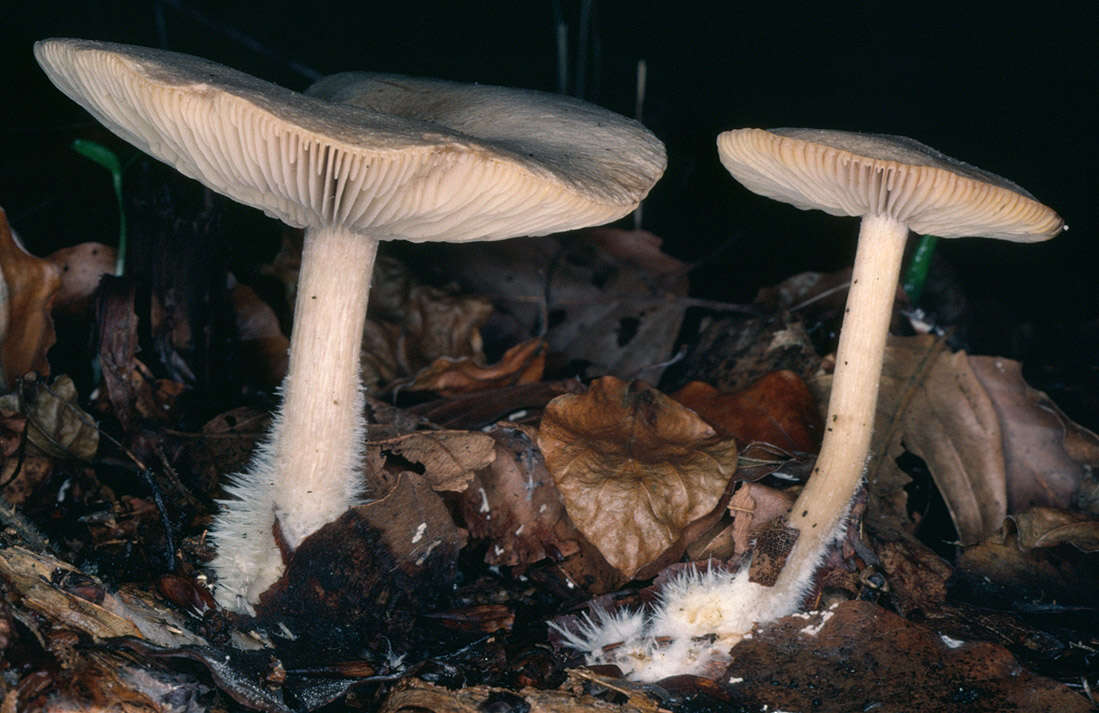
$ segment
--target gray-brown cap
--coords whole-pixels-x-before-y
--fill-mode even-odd
[[[215,190],[296,227],[339,226],[380,239],[467,241],[546,233],[611,221],[632,211],[664,171],[666,160],[662,143],[638,122],[588,104],[552,94],[474,85],[436,98],[415,84],[417,102],[401,102],[399,111],[354,106],[297,93],[207,60],[165,51],[77,39],[50,39],[35,43],[35,56],[54,84],[119,136]],[[463,115],[462,102],[493,107],[488,113],[474,105]]]
[[[732,175],[753,192],[806,209],[819,209],[834,215],[860,216],[879,215],[893,218],[919,233],[948,237],[981,236],[1020,242],[1036,242],[1055,236],[1065,225],[1057,214],[1014,183],[948,156],[907,137],[828,130],[785,128],[767,130],[743,129],[724,132],[717,139],[720,160]]]

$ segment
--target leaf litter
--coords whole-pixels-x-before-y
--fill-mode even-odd
[[[0,397],[0,448],[5,502],[18,505],[52,537],[48,551],[32,523],[4,509],[0,641],[9,660],[62,662],[83,686],[62,684],[52,666],[31,664],[8,691],[20,710],[43,710],[48,694],[75,704],[90,693],[133,710],[162,710],[167,699],[259,710],[311,710],[336,701],[377,710],[553,709],[684,710],[711,704],[838,710],[852,700],[910,705],[912,679],[925,706],[946,710],[963,698],[968,710],[1084,708],[1085,698],[1018,665],[1049,671],[1080,666],[1078,653],[1099,647],[1078,622],[1094,619],[1095,545],[1099,440],[1025,383],[1017,362],[953,351],[935,336],[895,338],[890,343],[865,494],[855,507],[857,522],[823,568],[808,603],[817,612],[779,620],[737,645],[725,676],[642,687],[608,673],[569,668],[564,653],[546,648],[545,621],[558,613],[650,603],[683,561],[736,565],[764,529],[780,521],[812,464],[827,396],[829,360],[817,354],[844,280],[803,277],[761,296],[754,314],[712,311],[683,335],[688,267],[664,254],[651,233],[605,229],[449,252],[446,284],[427,284],[395,258],[384,259],[373,302],[363,366],[376,396],[366,460],[371,499],[311,536],[289,558],[285,575],[264,597],[255,620],[217,610],[201,571],[211,555],[202,535],[225,475],[240,467],[267,426],[266,406],[285,369],[285,304],[230,278],[223,303],[238,334],[226,356],[240,361],[249,389],[230,409],[210,413],[197,406],[194,334],[159,321],[193,312],[186,300],[154,296],[152,312],[133,299],[135,283],[105,281],[106,249],[85,243],[38,262],[9,237],[0,258],[6,292],[1,348],[9,394]],[[99,371],[91,378],[46,380],[52,319],[86,313],[98,309]],[[932,518],[911,500],[921,472],[940,494],[955,540],[925,542]],[[295,242],[292,234],[268,272],[292,298]],[[1052,626],[1027,617],[1037,611],[1063,616]],[[168,562],[161,555],[165,537],[179,544]],[[206,674],[170,662],[196,661]]]

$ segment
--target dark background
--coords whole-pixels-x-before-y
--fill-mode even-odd
[[[857,223],[775,204],[741,189],[719,165],[713,140],[721,130],[749,126],[805,126],[903,134],[1014,181],[1062,213],[1072,230],[1045,244],[1019,245],[974,239],[942,242],[942,254],[962,279],[973,310],[972,350],[1025,359],[1038,386],[1076,392],[1099,379],[1099,295],[1094,274],[1099,254],[1094,198],[1098,84],[1094,9],[1084,2],[1022,4],[839,2],[825,4],[644,2],[592,1],[586,43],[581,43],[581,0],[482,3],[446,1],[392,3],[271,0],[263,3],[168,0],[158,2],[113,1],[6,3],[0,10],[0,64],[5,79],[0,118],[0,204],[28,247],[38,254],[85,240],[113,241],[118,228],[113,196],[104,171],[67,149],[73,137],[112,141],[88,115],[50,86],[31,56],[32,41],[49,36],[75,36],[155,46],[197,54],[298,90],[307,87],[311,76],[356,68],[556,91],[558,87],[555,30],[558,20],[568,25],[570,91],[621,113],[634,115],[637,60],[645,59],[649,70],[643,121],[668,145],[669,168],[644,206],[644,226],[665,238],[667,251],[687,260],[706,260],[693,276],[694,293],[714,299],[749,301],[758,288],[804,270],[835,270],[850,263]],[[277,228],[249,210],[250,228],[232,241],[277,241]],[[579,88],[576,71],[580,57],[586,68]]]

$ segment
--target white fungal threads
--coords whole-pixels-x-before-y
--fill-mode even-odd
[[[787,587],[770,587],[751,582],[748,563],[734,573],[711,565],[702,570],[694,566],[684,568],[665,583],[655,604],[639,611],[621,610],[610,612],[598,607],[580,617],[576,629],[569,630],[552,621],[549,626],[561,635],[564,644],[583,653],[586,665],[615,664],[627,677],[642,681],[657,681],[670,676],[685,674],[701,674],[727,662],[729,650],[740,641],[747,638],[755,625],[768,622],[795,612],[811,588],[813,577],[826,552],[846,531],[846,512],[830,536],[809,543],[817,549],[798,558],[805,566],[786,579]],[[815,635],[807,626],[803,633]]]

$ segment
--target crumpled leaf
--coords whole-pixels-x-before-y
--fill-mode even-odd
[[[372,289],[371,311],[365,325],[362,360],[364,385],[376,390],[400,377],[411,377],[441,358],[459,359],[467,358],[479,363],[485,363],[480,329],[493,311],[487,298],[465,295],[454,295],[434,287],[412,284],[404,295],[406,302],[388,307],[386,319],[374,316],[374,293]]]
[[[440,357],[427,367],[416,374],[409,384],[399,387],[406,390],[419,391],[433,391],[443,396],[451,396],[521,384],[535,383],[540,380],[545,366],[546,346],[544,341],[536,338],[521,343],[509,348],[498,362],[487,367],[472,357]]]
[[[495,443],[492,437],[484,433],[467,431],[420,431],[384,440],[367,442],[368,451],[376,451],[380,459],[398,461],[391,467],[401,471],[408,470],[410,465],[419,466],[426,481],[437,491],[463,492],[474,477],[474,472],[490,466],[496,457]],[[384,473],[376,473],[371,475],[381,483],[375,489],[381,492],[389,490],[396,478],[387,477]]]
[[[4,210],[0,207],[0,390],[8,390],[18,378],[31,371],[48,376],[50,367],[46,357],[47,352],[56,340],[51,312],[54,300],[61,287],[61,269],[51,261],[30,255],[12,233]]]
[[[867,477],[873,502],[868,514],[878,526],[912,530],[905,511],[907,477],[894,462],[906,449],[924,459],[945,502],[963,544],[973,544],[998,531],[1009,511],[1009,482],[1017,481],[1013,489],[1020,504],[1039,499],[1037,504],[1067,507],[1084,476],[1086,463],[1075,462],[1069,454],[1089,451],[1065,446],[1067,437],[1086,439],[1086,431],[1057,413],[1044,395],[1029,389],[1018,375],[1018,365],[1008,360],[969,356],[963,352],[949,353],[941,339],[928,335],[912,337],[891,337],[887,345]],[[830,376],[822,375],[811,384],[822,403],[826,403]]]
[[[611,376],[594,380],[586,394],[560,396],[546,405],[537,440],[565,502],[567,512],[576,526],[613,566],[629,578],[675,545],[688,525],[715,510],[736,468],[737,447],[733,439],[723,439],[695,413],[642,382],[627,383]]]
[[[1007,520],[1014,526],[1019,547],[1025,549],[1055,547],[1062,544],[1069,544],[1084,552],[1099,552],[1099,519],[1083,513],[1046,507],[1037,507],[1009,516]]]
[[[728,508],[734,519],[731,534],[734,545],[734,554],[741,554],[747,551],[754,536],[774,521],[785,516],[793,502],[793,498],[788,493],[755,483],[743,483],[733,495],[728,504]]]
[[[536,444],[537,433],[532,427],[509,424],[496,424],[488,433],[496,443],[496,457],[490,466],[479,471],[463,495],[461,506],[462,517],[472,537],[487,540],[491,543],[485,554],[485,562],[491,565],[517,566],[530,564],[549,556],[557,561],[578,552],[581,536],[569,520],[553,479]]]
[[[1089,440],[1095,450],[1099,445],[1099,437],[1072,423],[1045,394],[1030,387],[1022,377],[1022,363],[997,357],[969,356],[969,364],[991,401],[1001,425],[1008,507],[1008,511],[1014,513],[1041,506],[1069,508],[1084,476],[1084,465],[1099,467],[1099,459],[1088,463],[1079,462],[1068,452],[1065,441],[1071,430],[1081,440]]]
[[[137,316],[134,310],[135,284],[129,278],[109,277],[104,280],[99,302],[98,329],[100,340],[98,352],[105,392],[113,413],[125,430],[129,431],[137,396],[133,378],[138,343],[137,334]]]
[[[95,292],[103,275],[115,273],[116,252],[114,247],[96,242],[86,242],[56,250],[47,259],[59,267],[61,274],[61,285],[53,304],[54,313],[74,317],[86,316],[90,310]]]
[[[928,335],[913,337],[891,337],[887,343],[869,461],[866,474],[871,502],[867,518],[876,529],[886,532],[896,529],[911,532],[915,529],[906,512],[908,476],[894,462],[906,449],[924,458],[948,507],[962,543],[972,543],[1001,526],[1006,510],[1001,433],[995,413],[967,362],[965,353],[950,354],[942,340]],[[822,374],[811,383],[821,403],[826,403],[832,375]]]
[[[1087,700],[1061,683],[1026,672],[1006,648],[991,643],[955,641],[872,604],[859,601],[844,602],[826,610],[784,617],[755,631],[731,649],[732,663],[719,679],[744,708],[845,713],[864,710],[912,711],[1018,711],[1022,713],[1044,713],[1051,711],[1082,713],[1091,709]]]
[[[574,372],[587,376],[612,375],[628,379],[640,374],[655,383],[673,352],[686,307],[688,282],[685,265],[660,251],[660,238],[647,232],[604,228],[553,236],[486,243],[474,251],[458,246],[431,246],[439,254],[438,262],[447,266],[447,278],[457,280],[467,291],[491,296],[498,312],[493,324],[499,335],[515,344],[544,329],[552,356],[560,356]]]
[[[74,458],[89,461],[95,454],[98,447],[98,430],[94,420],[77,405],[78,395],[72,379],[66,375],[60,375],[48,386],[42,382],[24,383],[20,393],[11,393],[0,397],[0,409],[23,414],[28,419],[27,440],[41,452],[55,458]]]
[[[693,380],[670,396],[698,413],[722,436],[735,438],[741,447],[756,441],[768,443],[790,451],[813,452],[818,451],[823,428],[819,407],[803,380],[791,370],[779,370],[765,375],[743,389],[729,393],[723,393],[705,383]]]
[[[47,480],[53,469],[54,460],[48,457],[20,452],[24,439],[28,418],[16,412],[0,408],[0,485],[2,485],[2,500],[9,505],[16,506],[23,505],[37,487]]]

